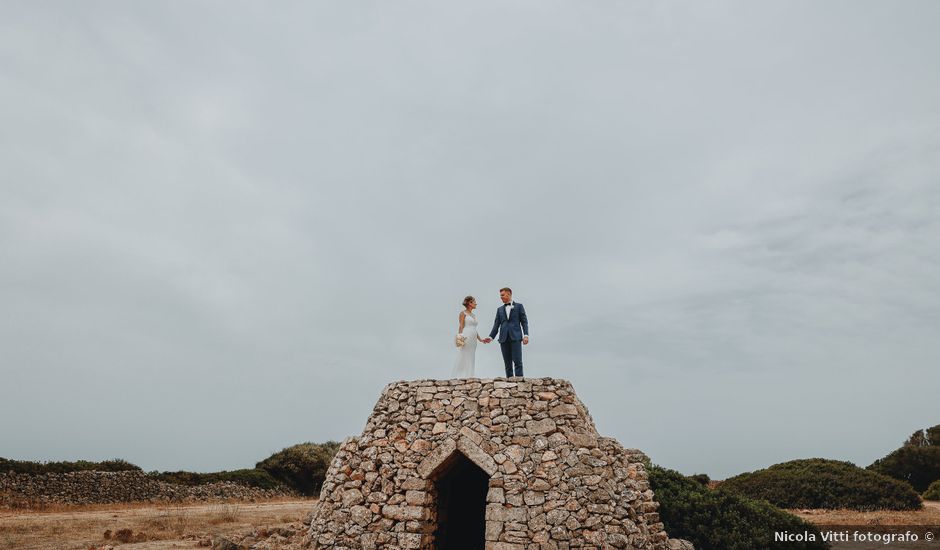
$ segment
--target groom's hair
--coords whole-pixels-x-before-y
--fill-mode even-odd
[[[512,290],[508,287],[504,287],[500,289],[500,293],[504,291],[510,294],[510,295],[512,294]]]

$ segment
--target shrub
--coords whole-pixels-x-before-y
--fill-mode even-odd
[[[696,480],[688,478],[678,472],[653,465],[648,468],[651,486],[660,505],[659,510],[660,517],[670,537],[686,539],[692,542],[697,550],[809,550],[826,549],[830,546],[822,541],[820,533],[816,527],[763,501],[756,501],[726,492],[709,489]],[[803,542],[778,542],[773,539],[775,531],[787,531],[793,533],[812,533],[816,540]]]
[[[80,471],[140,471],[141,468],[122,459],[115,459],[96,462],[82,460],[74,462],[63,461],[57,462],[42,462],[11,460],[0,457],[0,472],[10,472],[30,474],[34,475],[52,473],[64,473]]]
[[[917,447],[924,446],[940,446],[940,425],[937,425],[930,428],[917,430],[912,434],[904,444],[904,446],[913,446]]]
[[[694,474],[687,477],[701,484],[702,485],[707,487],[711,481],[709,476],[705,474]]]
[[[922,492],[935,480],[940,479],[940,445],[925,445],[919,446],[905,445],[868,466],[868,470],[889,476],[895,479],[907,482],[917,491]]]
[[[170,472],[150,472],[149,476],[164,482],[180,485],[193,486],[221,482],[231,482],[263,489],[274,489],[284,487],[281,483],[272,477],[267,471],[257,469],[244,469],[232,471],[226,471],[207,473],[200,473],[184,471]]]
[[[274,478],[304,495],[317,495],[325,478],[326,472],[333,457],[339,449],[339,443],[331,441],[321,444],[316,444],[308,442],[288,447],[257,463],[256,468],[266,471]]]
[[[813,458],[781,463],[759,471],[742,474],[726,480],[719,486],[718,490],[754,499],[763,499],[780,508],[825,508],[830,509],[845,508],[863,511],[884,509],[899,510],[921,509],[920,499],[910,486],[887,476],[860,468],[849,462]]]
[[[922,495],[925,500],[940,501],[940,479],[933,482]]]

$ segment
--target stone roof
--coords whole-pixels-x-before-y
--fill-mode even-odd
[[[389,384],[382,393],[361,435],[344,441],[329,468],[308,535],[312,549],[420,549],[447,548],[445,533],[474,526],[459,525],[479,507],[479,547],[489,550],[526,550],[534,548],[609,548],[655,550],[692,546],[682,541],[669,541],[658,516],[644,465],[647,457],[638,450],[623,448],[615,439],[600,437],[587,410],[568,381],[549,378],[410,380]],[[481,484],[478,498],[471,495],[474,483]]]

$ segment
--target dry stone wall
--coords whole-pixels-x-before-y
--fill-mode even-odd
[[[393,383],[385,388],[360,437],[346,439],[330,465],[308,536],[308,546],[317,549],[437,549],[447,513],[441,506],[439,481],[457,461],[467,460],[485,473],[484,537],[486,550],[605,548],[656,550],[691,547],[686,541],[669,540],[659,518],[644,466],[645,454],[598,435],[590,414],[565,379],[494,379],[423,380]]]
[[[223,482],[192,486],[175,485],[154,479],[139,471],[106,472],[102,471],[82,471],[78,472],[41,474],[0,473],[0,505],[8,507],[40,506],[52,504],[101,504],[146,501],[198,501],[221,500],[248,500],[270,498],[289,494],[285,491],[262,489],[229,482]]]

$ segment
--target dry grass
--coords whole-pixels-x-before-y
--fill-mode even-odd
[[[221,505],[215,515],[210,521],[211,524],[216,525],[227,523],[236,523],[239,518],[240,507],[237,505]]]
[[[924,501],[924,509],[917,511],[884,511],[862,512],[851,510],[827,510],[823,509],[803,510],[787,510],[791,513],[818,526],[831,526],[848,525],[859,526],[876,525],[889,526],[893,525],[916,526],[940,526],[940,502]]]
[[[315,507],[315,499],[279,499],[256,503],[171,504],[155,505],[134,504],[121,507],[114,506],[77,508],[69,506],[67,510],[26,513],[18,511],[0,516],[0,549],[35,550],[82,550],[107,544],[117,545],[125,541],[135,543],[133,548],[162,548],[166,546],[141,541],[179,541],[187,547],[194,547],[194,541],[203,537],[237,532],[245,529],[280,525],[299,521]]]
[[[171,507],[160,508],[150,516],[145,518],[144,526],[149,532],[168,535],[182,536],[191,524],[190,514],[184,505],[176,505]]]
[[[917,511],[888,511],[861,512],[850,510],[827,510],[823,509],[803,510],[787,510],[790,512],[817,526],[822,530],[834,530],[839,531],[841,527],[854,527],[861,528],[863,532],[878,533],[905,532],[911,528],[916,529],[917,535],[929,531],[937,535],[937,526],[940,526],[940,502],[924,502],[924,509]],[[874,548],[889,548],[895,550],[922,550],[926,548],[933,548],[932,544],[921,539],[916,542],[897,542],[887,545],[882,542],[834,542],[832,546],[833,550],[870,550]]]

